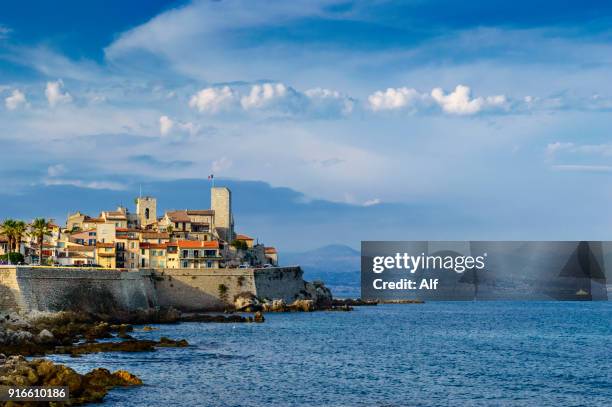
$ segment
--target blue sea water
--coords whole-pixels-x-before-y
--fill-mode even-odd
[[[158,325],[159,330],[150,332],[136,331],[133,336],[157,339],[161,336],[186,339],[192,344],[189,348],[163,349],[146,353],[112,353],[89,355],[79,358],[53,356],[54,360],[66,363],[82,373],[100,367],[129,370],[142,378],[146,384],[140,388],[117,389],[110,392],[103,404],[115,406],[422,406],[460,405],[469,406],[612,406],[612,302],[433,302],[420,305],[388,305],[355,308],[354,312],[331,312],[267,314],[264,324],[233,324],[183,323],[176,325]]]

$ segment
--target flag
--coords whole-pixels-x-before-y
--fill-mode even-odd
[[[210,180],[214,179],[214,174],[210,174],[208,177],[208,180]]]

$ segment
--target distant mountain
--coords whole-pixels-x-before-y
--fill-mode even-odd
[[[284,265],[300,265],[304,271],[306,280],[323,280],[327,286],[331,288],[334,296],[343,297],[358,297],[360,294],[360,252],[348,246],[335,244],[325,246],[312,250],[301,252],[293,252],[281,253],[280,262]]]

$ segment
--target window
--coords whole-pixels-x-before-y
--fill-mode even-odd
[[[141,254],[144,255],[145,255],[145,249],[141,249]]]
[[[145,217],[148,221],[150,214],[149,208],[146,208],[145,211]]]
[[[133,253],[134,252],[130,253],[130,258],[133,259],[135,258],[135,254]]]
[[[145,267],[145,259],[141,259],[141,267]]]
[[[207,262],[207,267],[210,268],[214,267],[213,266],[212,264],[214,264],[210,261]]]
[[[198,250],[194,250],[193,254],[194,258],[198,258],[199,256],[199,252]]]
[[[188,263],[187,261],[183,261],[183,268],[188,268]]]
[[[182,256],[183,258],[187,258],[188,256],[188,250],[183,250],[182,252]]]
[[[130,246],[133,250],[135,248],[135,244],[136,243],[132,242],[131,241]]]

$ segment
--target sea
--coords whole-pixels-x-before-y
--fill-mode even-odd
[[[351,312],[280,313],[266,315],[265,323],[214,324],[210,323],[183,323],[172,325],[152,325],[159,330],[144,332],[138,325],[132,336],[156,340],[162,336],[189,340],[188,348],[166,348],[144,353],[103,353],[74,358],[67,356],[52,356],[53,360],[69,365],[82,374],[99,366],[112,370],[125,369],[139,376],[145,386],[111,390],[102,405],[118,406],[411,406],[612,406],[612,302],[430,302],[423,304],[401,304],[357,307]]]

